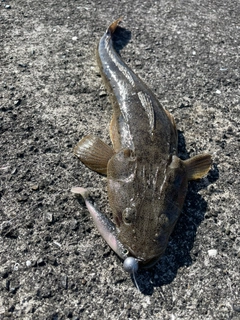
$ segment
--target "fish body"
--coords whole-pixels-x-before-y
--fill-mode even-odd
[[[211,156],[207,154],[197,156],[184,161],[177,157],[177,129],[172,115],[162,107],[155,95],[144,83],[123,61],[115,50],[113,45],[112,36],[121,19],[117,19],[109,26],[98,45],[97,58],[101,74],[109,94],[113,107],[113,114],[110,126],[110,136],[113,145],[113,149],[98,138],[90,135],[83,138],[75,148],[74,152],[86,166],[98,172],[107,175],[109,204],[112,210],[115,224],[114,237],[122,246],[119,250],[106,239],[113,235],[113,226],[105,229],[105,233],[101,233],[112,248],[124,259],[129,256],[134,257],[141,264],[146,266],[154,264],[163,254],[167,246],[168,240],[180,215],[186,194],[189,180],[202,178],[209,171],[211,164]],[[88,198],[84,192],[79,192],[88,204]],[[96,226],[101,230],[101,221],[95,221]],[[94,209],[88,209],[92,215]]]

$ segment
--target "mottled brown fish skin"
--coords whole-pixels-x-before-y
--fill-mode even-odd
[[[113,47],[112,36],[122,19],[118,19],[111,24],[99,42],[97,54],[97,58],[101,73],[113,106],[113,115],[110,127],[110,134],[113,145],[113,150],[98,139],[88,136],[81,140],[74,151],[81,161],[93,170],[107,174],[109,202],[112,210],[117,229],[117,237],[124,247],[129,251],[129,255],[136,257],[141,264],[148,265],[155,263],[164,252],[169,238],[180,215],[186,194],[189,180],[201,178],[209,171],[211,164],[211,156],[207,154],[197,156],[185,161],[178,158],[177,153],[177,129],[172,115],[162,107],[154,94],[144,83],[122,60]],[[105,156],[98,152],[101,144],[101,149]]]
[[[115,21],[109,28],[100,41],[98,49],[98,61],[102,75],[111,97],[114,111],[111,127],[111,136],[116,155],[109,161],[107,171],[109,200],[119,232],[118,236],[120,240],[134,256],[144,262],[148,262],[161,256],[165,250],[170,235],[179,217],[187,190],[188,180],[184,163],[177,157],[177,131],[173,118],[161,105],[153,93],[143,82],[122,60],[113,48],[112,35],[119,21]],[[170,166],[174,161],[174,165]]]

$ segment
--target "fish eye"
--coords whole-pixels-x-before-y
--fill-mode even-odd
[[[127,207],[129,208],[124,209],[122,214],[123,220],[126,225],[130,225],[133,221],[135,217],[135,209],[131,208]]]
[[[124,158],[129,158],[131,160],[135,160],[136,158],[135,154],[133,150],[126,148],[128,149],[124,149],[123,151],[123,154]]]

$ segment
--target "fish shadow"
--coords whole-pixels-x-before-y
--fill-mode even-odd
[[[118,26],[112,37],[113,42],[113,46],[117,53],[121,56],[120,51],[128,44],[131,39],[131,31],[130,31],[126,29],[121,26]]]
[[[198,227],[204,219],[207,209],[207,204],[203,197],[198,193],[201,189],[205,188],[219,178],[219,172],[217,166],[213,164],[213,168],[209,172],[206,178],[196,181],[189,182],[188,190],[182,211],[182,212],[171,236],[165,253],[154,267],[147,269],[140,269],[136,275],[136,280],[141,292],[146,295],[152,295],[154,288],[169,284],[174,280],[180,268],[187,267],[193,264],[197,259],[199,252],[197,248],[193,249],[195,239]],[[182,159],[188,159],[189,155],[186,150],[185,139],[182,132],[178,131],[179,144],[178,147],[179,154]]]

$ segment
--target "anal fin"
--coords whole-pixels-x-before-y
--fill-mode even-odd
[[[97,137],[92,135],[87,135],[89,136],[86,136],[78,143],[74,149],[74,153],[80,160],[83,163],[92,170],[105,175],[107,174],[107,166],[108,162],[113,155],[115,154],[113,149]]]
[[[187,171],[188,180],[191,180],[200,179],[207,174],[210,169],[212,161],[211,159],[211,155],[207,154],[201,154],[203,155],[199,155],[195,156],[192,158],[184,161]]]

